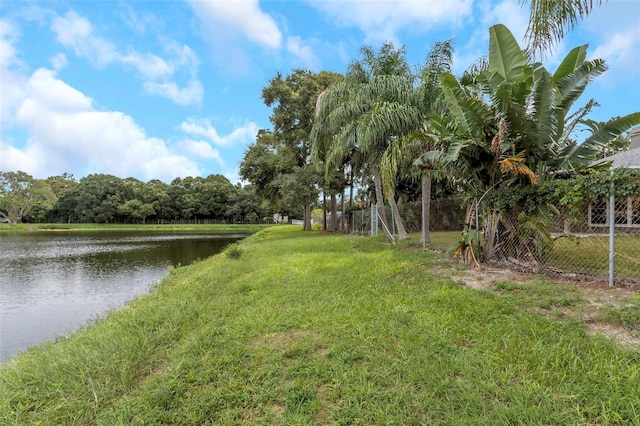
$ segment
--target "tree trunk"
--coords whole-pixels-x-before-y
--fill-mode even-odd
[[[322,227],[323,231],[326,231],[327,229],[327,208],[326,206],[327,202],[326,198],[326,194],[323,190],[323,222]]]
[[[335,232],[337,227],[337,209],[336,194],[332,193],[330,197],[331,216],[330,217],[330,232]]]
[[[353,178],[353,170],[351,170],[350,173],[350,182],[349,186],[350,190],[349,197],[350,219],[352,217],[354,213],[352,208],[353,206],[353,191],[354,187]],[[355,227],[354,225],[353,230],[351,225],[354,224],[353,220],[352,218],[348,226],[350,232],[354,232],[355,231]]]
[[[374,183],[376,195],[376,204],[380,218],[383,225],[383,232],[385,232],[389,238],[394,239],[390,232],[384,206],[384,202],[382,190],[382,183],[381,178],[379,172],[374,173]]]
[[[310,203],[306,203],[304,206],[303,221],[303,231],[311,231],[311,207]]]
[[[499,251],[501,245],[499,239],[499,224],[500,216],[497,210],[492,209],[490,213],[486,214],[483,221],[485,242],[483,253],[483,261],[489,261],[498,259]]]
[[[345,233],[349,231],[346,228],[345,207],[345,191],[343,190],[341,194],[341,219],[340,224],[341,222],[340,229],[341,231]]]
[[[422,213],[422,243],[423,247],[430,243],[430,234],[429,230],[430,220],[430,205],[431,183],[431,178],[427,173],[423,174],[421,179]]]
[[[398,235],[398,240],[404,240],[409,239],[405,229],[402,219],[395,200],[395,194],[391,193],[388,198],[391,208],[393,212],[394,220],[396,227]]]

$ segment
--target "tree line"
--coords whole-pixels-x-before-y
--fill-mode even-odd
[[[91,174],[78,180],[68,173],[43,179],[37,179],[22,171],[14,172],[0,172],[0,218],[11,223],[23,222],[112,223],[141,223],[178,220],[217,220],[229,223],[256,223],[266,220],[271,212],[262,207],[260,199],[251,185],[246,186],[234,185],[224,176],[215,174],[205,177],[194,177],[176,178],[169,185],[156,179],[145,182],[130,177],[124,179],[108,174]]]
[[[450,40],[435,43],[420,66],[408,64],[405,50],[387,42],[377,50],[367,46],[361,48],[360,57],[352,61],[344,74],[296,69],[288,75],[276,74],[262,91],[263,103],[272,108],[271,129],[261,130],[241,161],[240,176],[254,185],[256,192],[272,207],[297,205],[304,217],[304,229],[310,229],[310,206],[322,194],[333,201],[348,189],[352,197],[354,185],[363,189],[365,201],[379,206],[380,219],[386,232],[391,229],[386,212],[388,207],[400,240],[408,237],[399,205],[412,197],[423,202],[423,241],[428,242],[429,201],[444,191],[461,195],[466,201],[469,213],[461,243],[463,253],[472,253],[473,259],[499,257],[507,239],[512,238],[516,227],[535,229],[522,251],[527,252],[541,240],[548,240],[548,228],[544,223],[556,209],[547,195],[553,181],[570,181],[608,167],[606,162],[596,165],[595,160],[629,147],[628,130],[640,123],[640,111],[599,123],[589,119],[590,112],[598,106],[596,100],[581,98],[592,81],[608,69],[602,59],[587,60],[587,44],[573,48],[553,71],[534,58],[529,47],[521,47],[506,26],[494,25],[489,30],[489,52],[459,76],[451,72],[454,42]],[[518,216],[518,223],[511,222],[509,213],[524,195],[535,208]],[[476,237],[476,217],[482,222],[483,238]],[[587,130],[586,138],[578,140],[579,130]]]

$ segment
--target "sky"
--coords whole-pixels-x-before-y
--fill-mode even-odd
[[[261,91],[278,72],[286,75],[296,68],[344,73],[363,45],[377,48],[386,41],[405,47],[410,65],[419,66],[435,42],[455,39],[454,73],[459,74],[488,52],[488,27],[498,23],[506,24],[523,46],[529,12],[515,0],[265,0],[54,1],[3,0],[0,4],[0,171],[24,171],[39,179],[71,172],[77,180],[94,172],[149,181],[156,178],[168,183],[176,177],[222,175],[237,183],[239,164],[259,129],[270,128],[270,110],[261,100]],[[575,28],[542,62],[552,72],[572,47],[589,43],[588,59],[604,58],[610,69],[594,81],[582,99],[595,98],[600,105],[589,117],[601,121],[640,110],[640,0],[609,0]]]

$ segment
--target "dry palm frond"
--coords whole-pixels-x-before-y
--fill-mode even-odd
[[[538,177],[525,163],[523,157],[519,156],[514,156],[502,159],[499,163],[500,169],[502,173],[509,173],[516,176],[524,176],[528,179],[532,186],[537,185],[538,181]]]

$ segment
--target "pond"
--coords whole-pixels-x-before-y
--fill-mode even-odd
[[[31,346],[71,332],[110,309],[117,309],[136,296],[147,292],[166,275],[171,265],[187,265],[198,259],[203,259],[221,251],[229,244],[241,239],[245,235],[218,235],[197,233],[118,232],[102,231],[97,232],[76,231],[23,234],[0,234],[0,361],[5,361],[14,354]]]

